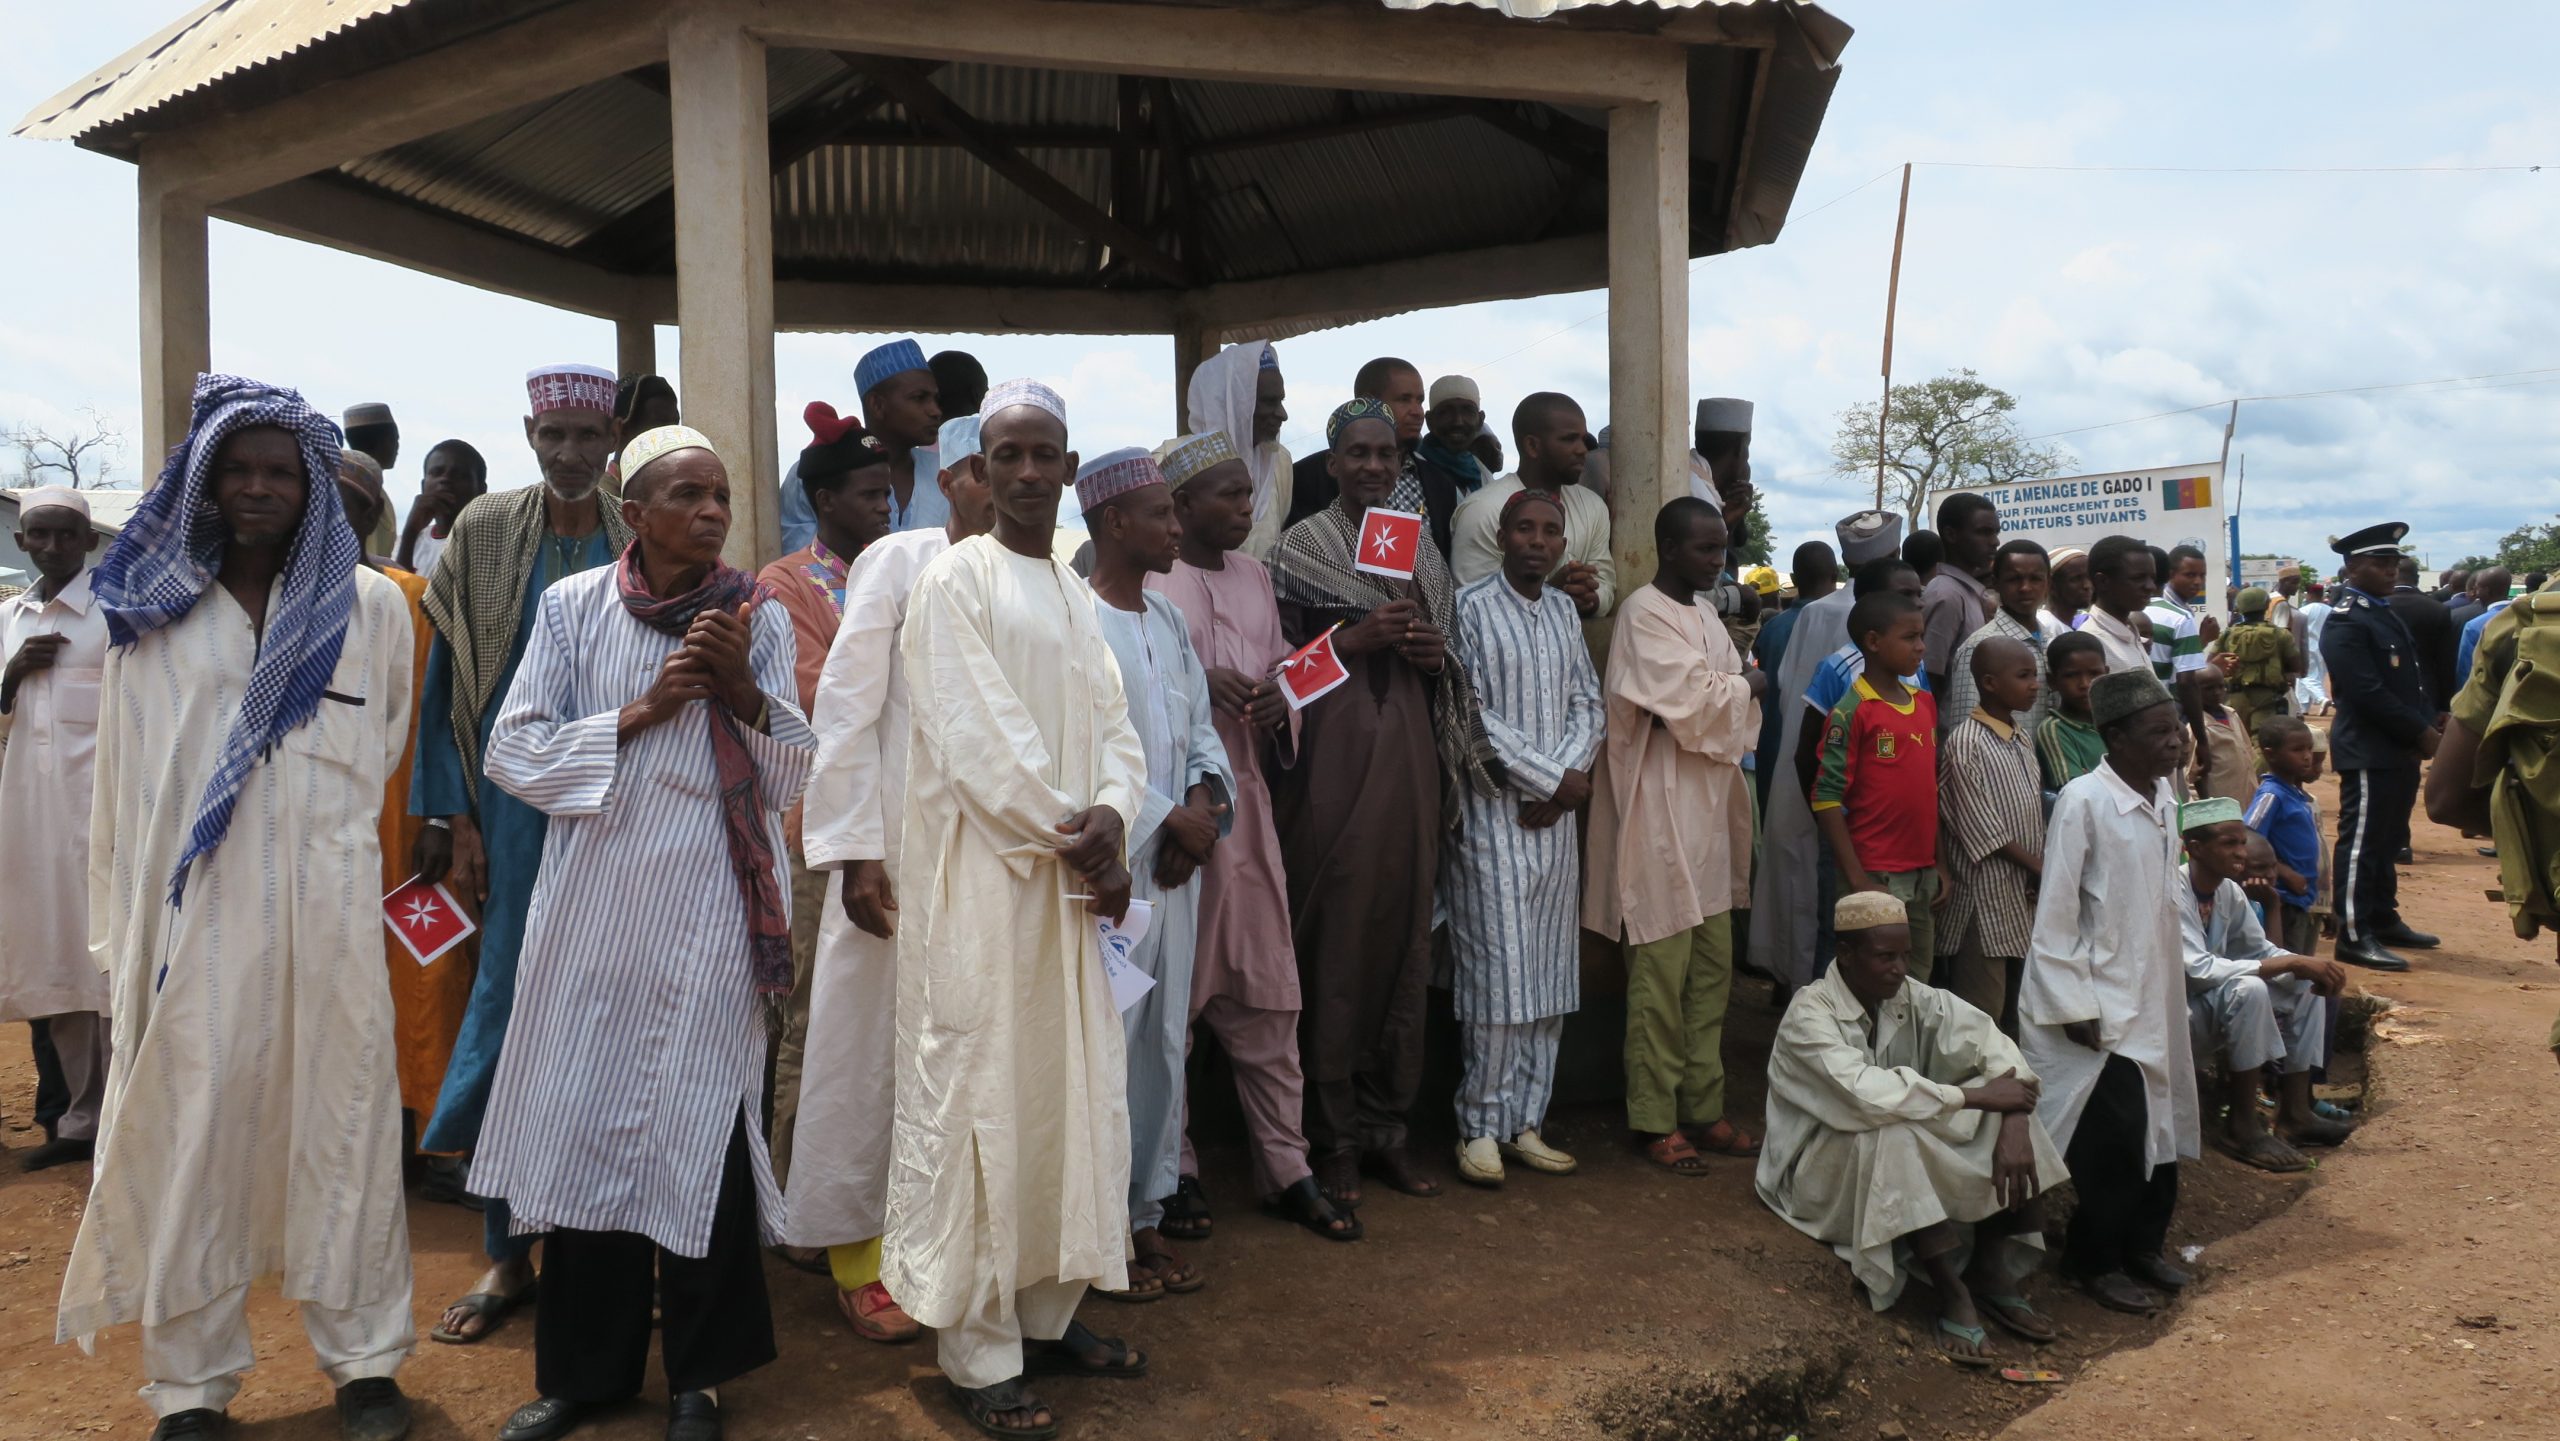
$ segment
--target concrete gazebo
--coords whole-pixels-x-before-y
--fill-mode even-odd
[[[774,331],[1161,333],[1174,338],[1178,385],[1215,346],[1430,306],[1608,286],[1617,545],[1625,571],[1649,575],[1651,513],[1686,478],[1688,260],[1776,237],[1828,100],[1848,27],[1795,0],[1582,5],[1571,0],[462,0],[213,0],[35,110],[16,133],[69,140],[138,165],[144,441],[155,456],[183,431],[193,377],[209,363],[207,217],[233,221],[616,322],[624,372],[654,368],[654,325],[678,327],[686,417],[722,440],[744,485],[732,548],[743,561],[776,550]]]

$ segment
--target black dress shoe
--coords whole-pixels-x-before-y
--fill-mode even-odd
[[[570,1432],[601,1407],[597,1404],[556,1397],[544,1397],[518,1408],[510,1415],[498,1434],[497,1441],[551,1441]]]
[[[2374,938],[2352,939],[2341,937],[2334,948],[2335,959],[2342,963],[2385,972],[2405,972],[2410,968],[2407,960],[2386,949]]]
[[[676,1392],[669,1401],[669,1417],[666,1433],[667,1441],[720,1441],[724,1434],[719,1405],[710,1395],[700,1391]]]
[[[2414,853],[2411,847],[2404,846],[2400,848],[2395,859],[2399,865],[2414,865]]]
[[[336,1389],[335,1402],[343,1441],[402,1441],[411,1427],[411,1405],[391,1377],[360,1378]]]
[[[151,1435],[151,1441],[206,1441],[223,1436],[227,1431],[227,1415],[222,1411],[203,1408],[191,1408],[160,1417]]]
[[[2182,1290],[2194,1280],[2189,1272],[2167,1261],[2165,1256],[2156,1255],[2128,1258],[2124,1267],[2126,1273],[2137,1281],[2147,1286],[2172,1293]]]
[[[2393,946],[2411,949],[2435,949],[2441,944],[2438,936],[2413,930],[2405,922],[2396,920],[2389,924],[2377,927],[2373,934],[2374,940]]]
[[[50,1140],[30,1150],[20,1161],[21,1169],[30,1173],[59,1165],[87,1162],[94,1158],[94,1140],[85,1138],[59,1138]]]

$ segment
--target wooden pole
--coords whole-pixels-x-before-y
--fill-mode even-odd
[[[1889,273],[1888,297],[1884,323],[1881,368],[1883,384],[1878,427],[1878,456],[1875,489],[1875,508],[1883,510],[1886,461],[1885,437],[1889,415],[1895,316],[1898,299],[1899,270],[1903,252],[1912,166],[1907,162],[1903,168],[1895,234]]]
[[[193,390],[198,374],[210,368],[208,222],[204,205],[172,194],[168,179],[154,159],[145,155],[139,187],[139,300],[143,427],[140,468],[145,486],[155,483],[169,448],[185,438],[191,416]]]

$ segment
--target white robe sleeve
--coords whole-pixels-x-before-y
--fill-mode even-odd
[[[836,870],[856,861],[886,859],[884,787],[896,783],[882,774],[883,748],[879,727],[886,706],[903,603],[899,585],[883,578],[886,565],[856,566],[846,598],[845,611],[821,673],[815,703],[816,756],[803,810],[803,840],[807,862],[813,870]]]
[[[1769,1089],[1828,1129],[1845,1132],[1871,1131],[1902,1122],[1943,1119],[1965,1109],[1961,1089],[1930,1080],[1909,1067],[1881,1067],[1840,1033],[1839,1023],[1813,1006],[1791,1007],[1774,1041],[1769,1069]]]
[[[2190,995],[2209,991],[2229,980],[2258,973],[2260,962],[2282,953],[2270,944],[2236,887],[2229,887],[2230,895],[2217,895],[2217,919],[2223,919],[2222,910],[2238,900],[2237,912],[2225,920],[2225,952],[2218,952],[2209,934],[2200,905],[2182,871],[2175,879],[2174,890],[2179,913],[2186,988]]]
[[[2093,970],[2093,943],[2086,931],[2081,892],[2085,868],[2089,865],[2093,806],[2106,803],[2067,789],[2058,801],[2047,833],[2043,872],[2049,879],[2040,891],[2020,993],[2020,1021],[2051,1027],[2101,1019],[2102,1011]]]
[[[542,595],[535,624],[493,730],[484,764],[490,781],[548,815],[601,815],[608,807],[618,767],[618,707],[589,717],[575,714],[576,662],[558,587]],[[682,716],[663,723],[682,723]]]

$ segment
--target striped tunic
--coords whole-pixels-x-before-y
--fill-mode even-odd
[[[618,710],[644,692],[681,640],[632,619],[616,594],[617,567],[600,567],[564,580],[544,593],[533,634],[493,732],[486,766],[491,780],[551,817],[527,923],[515,1001],[472,1174],[475,1192],[508,1200],[519,1234],[557,1228],[640,1233],[681,1256],[706,1254],[727,1143],[743,1124],[767,1240],[778,1239],[782,1212],[759,1122],[766,1035],[749,970],[746,914],[728,861],[705,701],[617,746]],[[778,603],[766,602],[754,614],[749,662],[769,707],[765,733],[747,733],[760,778],[761,822],[776,859],[776,885],[790,893],[780,814],[798,798],[816,745],[797,703],[792,622]]]
[[[1551,589],[1529,602],[1498,572],[1460,588],[1455,598],[1455,649],[1477,686],[1486,730],[1508,774],[1502,794],[1488,798],[1466,788],[1460,830],[1442,850],[1442,887],[1449,916],[1456,1016],[1462,1022],[1520,1023],[1571,1012],[1578,1007],[1580,882],[1576,854],[1576,829],[1570,818],[1540,830],[1519,824],[1520,805],[1551,796],[1567,770],[1590,771],[1601,741],[1604,715],[1599,686],[1571,597]]]
[[[2031,878],[2022,866],[1996,852],[2012,843],[2040,858],[2044,841],[2044,821],[2038,765],[2029,733],[2023,726],[2003,723],[1978,710],[1959,720],[1943,742],[1940,766],[1944,828],[1940,844],[1940,863],[1953,872],[1954,886],[1935,930],[1938,955],[1958,954],[1969,929],[1979,926],[1981,953],[1988,958],[2023,958],[2033,929],[2035,902]]]

